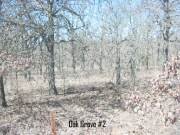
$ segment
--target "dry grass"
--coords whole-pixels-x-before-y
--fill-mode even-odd
[[[139,75],[139,80],[134,88],[126,87],[115,87],[112,83],[108,83],[108,76],[104,75],[95,76],[89,76],[89,79],[80,78],[85,81],[79,82],[74,80],[74,85],[66,85],[66,87],[71,87],[65,89],[67,95],[49,96],[45,84],[41,79],[37,82],[38,86],[33,85],[32,90],[30,85],[26,85],[33,82],[27,82],[20,77],[18,93],[13,89],[8,89],[8,101],[9,107],[0,111],[0,133],[7,135],[14,135],[18,134],[23,135],[37,135],[35,134],[44,135],[78,135],[82,134],[91,135],[141,135],[179,135],[180,126],[178,118],[175,124],[164,125],[163,117],[159,110],[157,103],[160,102],[164,108],[172,110],[174,106],[179,108],[179,104],[174,102],[169,96],[155,96],[153,95],[148,98],[144,98],[149,96],[151,88],[147,80],[151,79],[150,75],[154,72],[152,71],[143,76]],[[106,120],[106,127],[88,128],[76,127],[78,128],[69,128],[68,123],[70,119],[81,121],[81,120],[93,122],[97,122],[101,120]],[[137,106],[127,106],[126,102],[132,101],[132,93],[140,97],[142,101],[136,102]],[[140,107],[143,103],[147,105],[144,110]],[[88,79],[87,83],[84,82]],[[37,75],[35,78],[39,78]]]

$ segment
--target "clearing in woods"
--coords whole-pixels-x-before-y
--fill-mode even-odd
[[[134,87],[130,87],[126,81],[119,87],[108,81],[107,76],[101,74],[94,76],[89,76],[89,78],[80,78],[85,82],[80,82],[74,79],[74,85],[69,86],[66,83],[65,95],[49,96],[46,86],[42,79],[38,79],[38,76],[34,76],[34,80],[25,83],[23,78],[19,77],[18,84],[18,90],[14,93],[9,89],[7,98],[9,106],[8,108],[2,108],[0,112],[0,130],[2,134],[12,135],[16,134],[31,135],[33,134],[48,135],[52,133],[59,135],[69,135],[71,134],[76,135],[80,134],[107,135],[148,135],[178,135],[180,134],[179,108],[179,99],[175,99],[171,96],[165,93],[154,94],[154,93],[151,81],[157,75],[158,71],[150,71],[143,73],[138,73],[142,75],[138,79],[137,83]],[[96,123],[96,127],[79,127],[82,121],[89,123]],[[78,125],[77,127],[69,127],[69,120],[73,121],[77,121]],[[12,80],[5,83],[11,83],[10,86],[16,88],[17,82]],[[106,127],[98,126],[99,122],[104,122],[105,126]],[[54,130],[52,127],[52,112],[54,119]],[[38,85],[42,88],[34,88],[30,86],[38,87],[39,86],[34,84],[40,84],[44,83],[44,85]],[[59,79],[57,82],[63,80]],[[101,80],[103,82],[97,82]],[[172,116],[168,116],[172,114]]]

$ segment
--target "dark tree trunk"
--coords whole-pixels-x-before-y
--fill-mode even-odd
[[[145,58],[146,68],[146,70],[149,70],[149,58],[148,54]]]
[[[0,89],[1,103],[2,107],[7,107],[7,102],[6,101],[4,88],[3,75],[0,75]]]
[[[27,71],[25,71],[24,76],[24,78],[28,80],[29,81],[31,81],[31,73],[30,69],[27,69]]]
[[[165,51],[166,61],[168,61],[169,53],[169,51],[168,44],[165,49]]]
[[[148,45],[146,49],[146,53],[145,60],[146,70],[149,70],[149,46],[148,48],[149,44],[149,40],[148,43]]]
[[[120,61],[120,57],[118,57],[116,61],[116,84],[119,85],[121,84],[121,70]]]
[[[82,63],[81,68],[84,72],[85,70],[85,53],[86,52],[82,51],[82,57],[81,55]]]
[[[71,44],[72,48],[70,49],[72,49],[71,53],[72,57],[72,65],[73,71],[75,74],[76,70],[76,65],[75,52],[76,48],[74,42],[75,41],[71,41]]]
[[[120,49],[118,45],[116,47],[116,84],[119,85],[121,84],[121,64],[120,66],[121,62],[120,59],[121,61],[120,56]]]
[[[165,22],[164,20],[165,24],[164,30],[163,37],[166,43],[165,50],[165,57],[167,62],[169,58],[169,44],[170,34],[171,24],[170,9],[170,5],[169,0],[164,0],[163,3],[164,1],[163,5],[163,9],[165,14]]]
[[[135,72],[136,68],[135,70],[135,60],[131,57],[129,62],[130,64],[131,78],[133,85],[134,87],[135,85],[136,73]]]
[[[39,74],[42,75],[43,74],[42,65],[40,65],[40,69]]]
[[[158,43],[157,55],[157,64],[159,62],[160,58],[160,45]]]
[[[54,64],[55,66],[54,59],[54,45],[53,47],[52,45],[48,47],[48,78],[49,88],[49,92],[52,93],[53,92],[56,96],[58,94],[55,84],[55,77]]]
[[[61,52],[60,46],[58,46],[58,52],[59,50],[58,54],[59,52],[58,57],[58,64],[59,72],[62,72],[61,67],[61,54],[60,56]]]
[[[48,77],[49,89],[49,93],[50,93],[54,92],[52,93],[56,95],[58,94],[55,84],[55,74],[54,67],[55,63],[54,56],[54,26],[53,11],[53,1],[50,1],[49,6],[48,22],[48,27],[47,42],[46,44],[48,52]]]
[[[103,66],[102,68],[103,62],[103,52],[101,47],[101,52],[100,53],[101,55],[99,61],[100,59],[99,65],[99,69],[101,74],[103,71]]]
[[[31,74],[30,68],[27,72],[28,76],[28,81],[31,81],[31,77],[32,79]]]
[[[7,107],[7,102],[6,101],[4,87],[3,76],[1,73],[0,78],[0,99],[2,107]],[[0,0],[0,10],[1,12],[2,1],[3,0]]]
[[[43,71],[43,61],[42,63],[43,59],[43,54],[42,45],[40,45],[40,54],[41,56],[40,57],[39,70],[40,75],[42,75]]]

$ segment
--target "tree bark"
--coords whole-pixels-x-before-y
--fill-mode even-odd
[[[52,92],[56,95],[58,94],[55,84],[55,77],[54,64],[55,66],[54,59],[54,46],[52,45],[48,47],[48,77],[49,89],[49,93],[53,93]]]
[[[86,63],[85,54],[85,49],[83,47],[81,57],[82,62],[81,67],[82,70],[85,71],[85,61]]]
[[[149,70],[149,58],[148,53],[145,57],[146,69],[147,70]]]
[[[5,96],[4,86],[3,77],[3,72],[0,76],[0,99],[2,107],[7,107],[7,104]],[[1,12],[2,1],[3,0],[0,0],[0,10]],[[3,69],[4,71],[4,68]]]
[[[7,107],[7,102],[6,101],[4,88],[3,75],[0,75],[0,89],[1,103],[2,107]]]
[[[49,7],[48,22],[48,28],[47,43],[46,43],[48,54],[48,79],[49,89],[49,93],[50,93],[54,92],[52,93],[56,95],[58,94],[55,83],[55,74],[54,67],[55,63],[54,56],[54,25],[53,10],[53,1],[49,1]]]
[[[171,24],[170,9],[170,5],[169,0],[165,0],[167,1],[164,1],[164,10],[163,8],[165,15],[165,25],[164,30],[163,37],[166,43],[165,50],[165,57],[167,62],[169,58],[169,44],[170,34]]]
[[[40,56],[41,54],[39,65],[39,72],[41,76],[43,73],[43,61],[42,63],[43,59],[43,54],[42,45],[40,45]]]
[[[73,71],[75,74],[76,70],[76,61],[75,54],[76,48],[73,40],[72,38],[71,45],[72,48],[71,49],[72,61],[72,65]]]
[[[99,66],[100,73],[104,72],[103,71],[103,55],[102,44],[101,46],[100,50],[101,48],[100,53],[100,58],[99,61],[100,59]]]
[[[131,78],[131,80],[134,87],[135,85],[135,83],[136,79],[135,81],[136,77],[136,75],[135,71],[136,73],[135,69],[136,71],[135,67],[136,69],[135,64],[135,60],[131,57],[129,62],[130,64]]]
[[[116,84],[119,85],[121,84],[121,66],[120,63],[121,65],[120,61],[121,63],[120,58],[120,50],[118,45],[117,44],[116,51]]]
[[[160,57],[160,45],[158,43],[157,54],[157,65],[159,63]]]
[[[119,85],[121,84],[121,70],[120,61],[120,57],[118,57],[116,61],[116,84]]]

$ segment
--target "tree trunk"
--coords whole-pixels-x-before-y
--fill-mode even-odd
[[[81,68],[84,72],[85,70],[85,53],[83,49],[82,52],[82,57],[81,55],[82,63]]]
[[[49,4],[49,11],[50,11],[48,15],[48,29],[47,42],[46,44],[48,52],[48,77],[49,89],[49,93],[53,93],[52,92],[56,95],[58,94],[55,84],[55,76],[54,67],[55,63],[54,58],[54,26],[53,11],[53,1],[50,1]]]
[[[24,78],[28,80],[29,81],[31,81],[31,72],[29,68],[26,72],[25,70],[24,77]]]
[[[146,68],[146,70],[149,70],[149,58],[148,54],[145,58]]]
[[[165,53],[166,61],[168,61],[169,53],[169,49],[168,44],[165,49]]]
[[[120,61],[120,57],[118,57],[116,61],[116,84],[119,85],[121,84],[121,70]]]
[[[0,75],[0,89],[1,103],[2,107],[7,107],[7,102],[6,101],[4,88],[3,75]]]
[[[135,86],[135,82],[136,81],[135,78],[136,80],[136,75],[135,71],[136,73],[135,69],[136,71],[135,67],[136,69],[135,65],[135,61],[131,56],[130,61],[130,67],[131,75],[131,79],[133,86]]]
[[[145,60],[146,70],[149,70],[149,40],[148,42],[148,46],[146,48],[146,53]]]
[[[165,0],[167,1],[164,1],[164,6],[165,20],[165,25],[164,30],[163,37],[166,43],[165,50],[165,56],[167,62],[169,58],[169,44],[170,34],[171,24],[170,9],[170,5],[169,0]]]
[[[118,45],[117,44],[116,53],[116,84],[119,85],[121,84],[121,66],[120,63],[121,65],[120,60],[120,50]]]
[[[160,45],[158,43],[157,54],[157,66],[159,64],[160,56]]]
[[[49,93],[53,93],[52,92],[56,95],[58,94],[55,84],[55,79],[54,64],[54,46],[51,45],[49,48],[48,53],[48,77],[49,89]]]
[[[101,74],[103,71],[103,65],[102,67],[103,63],[103,57],[102,44],[101,46],[100,55],[101,53],[100,57],[99,61],[100,59],[99,65],[99,69]]]
[[[4,88],[3,75],[2,76],[3,72],[0,76],[0,100],[2,107],[7,107],[7,102],[6,101]],[[0,0],[0,10],[1,12],[2,1],[3,0]],[[4,71],[4,68],[3,69]]]
[[[39,68],[39,72],[41,76],[43,73],[43,61],[42,63],[43,59],[43,54],[42,45],[40,43],[40,53],[41,57],[40,55]]]
[[[60,46],[58,46],[58,64],[59,72],[61,72],[61,54],[60,56],[61,52]]]
[[[75,52],[76,48],[73,40],[72,38],[71,45],[72,49],[71,47],[72,51],[71,49],[72,61],[72,65],[73,71],[75,74],[76,70],[76,65]]]

